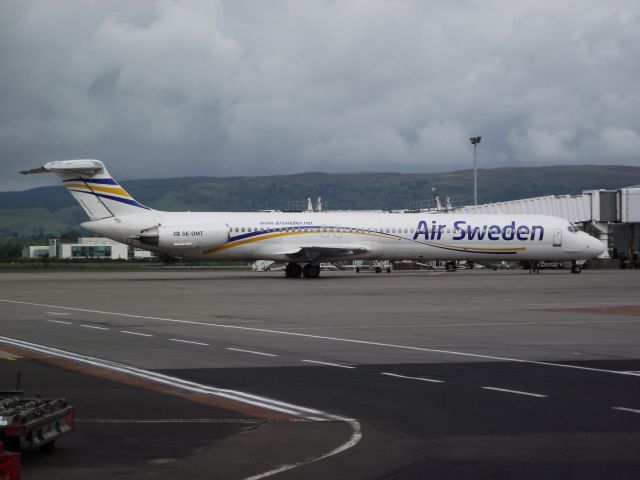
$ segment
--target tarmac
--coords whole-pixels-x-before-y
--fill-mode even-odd
[[[323,272],[319,279],[285,279],[282,272],[259,273],[184,269],[151,271],[0,272],[0,389],[13,389],[19,371],[23,390],[47,396],[65,396],[76,408],[76,432],[60,440],[51,453],[23,452],[24,479],[199,478],[357,479],[506,478],[640,478],[640,275],[633,271],[545,271],[537,275],[524,270],[439,272],[411,271],[384,273]]]

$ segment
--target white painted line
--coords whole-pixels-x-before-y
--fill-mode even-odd
[[[625,407],[612,407],[612,409],[622,411],[640,414],[640,410],[638,409],[633,409]]]
[[[245,424],[260,424],[265,423],[265,420],[251,419],[216,419],[202,418],[186,419],[182,418],[174,419],[169,418],[165,419],[92,419],[74,418],[74,422],[83,423],[94,423],[117,424],[168,424],[175,423],[179,424],[190,423],[206,423]]]
[[[407,350],[473,358],[477,358],[527,364],[571,369],[585,371],[640,377],[640,374],[631,373],[620,371],[566,364],[532,360],[456,351],[385,343],[346,338],[325,336],[244,326],[211,323],[205,322],[138,315],[62,306],[19,301],[4,299],[0,299],[0,302],[70,310],[99,314],[159,321],[183,324],[207,326],[214,328],[221,328],[281,335],[304,338],[308,338],[381,347]],[[637,319],[633,323],[638,323]]]
[[[332,363],[319,361],[311,360],[302,360],[300,361],[304,362],[323,365],[336,367],[350,369],[354,369],[357,367],[343,365]]]
[[[148,337],[152,337],[155,335],[137,332],[121,330],[120,332],[126,334],[141,336]]]
[[[245,480],[258,480],[304,465],[325,459],[340,453],[356,445],[361,440],[362,436],[360,423],[355,420],[349,420],[348,422],[352,430],[352,434],[349,440],[345,443],[331,451],[317,457],[314,457],[295,464],[287,464],[266,472],[246,478]]]
[[[209,344],[207,343],[198,342],[180,339],[170,338],[169,340],[171,341],[184,343],[191,344],[199,345],[204,346],[209,346]]]
[[[272,357],[276,357],[279,355],[267,353],[249,350],[227,347],[226,349],[228,350],[253,354]]]
[[[157,372],[146,370],[120,363],[70,352],[21,340],[0,336],[0,342],[8,343],[15,346],[50,355],[69,359],[78,362],[131,375],[174,387],[197,393],[203,393],[233,400],[243,403],[258,406],[270,410],[308,419],[310,416],[319,417],[324,421],[343,421],[348,422],[352,420],[347,418],[334,415],[325,412],[240,391],[218,388],[167,375]]]
[[[63,321],[50,319],[49,318],[48,322],[55,323],[59,324],[72,325],[72,322]]]
[[[97,326],[91,325],[81,324],[80,327],[87,328],[95,329],[100,330],[110,330],[109,328]]]
[[[416,380],[435,383],[444,383],[444,381],[440,380],[426,378],[422,377],[418,377],[406,376],[392,373],[388,372],[381,372],[381,375],[383,375],[400,378],[405,379]]]
[[[540,394],[520,391],[501,388],[493,387],[482,387],[483,389],[502,392],[522,395],[540,398],[545,398],[548,396],[546,395]]]
[[[299,463],[283,465],[275,469],[248,478],[247,480],[258,480],[304,465],[319,461],[340,453],[356,445],[362,439],[361,426],[357,420],[336,415],[326,412],[239,391],[217,388],[146,370],[136,368],[127,365],[78,354],[15,339],[0,336],[0,341],[23,348],[47,354],[106,369],[120,372],[159,383],[194,392],[217,396],[260,407],[269,410],[287,414],[307,420],[318,421],[336,421],[348,423],[352,431],[350,438],[343,444],[324,454],[306,459]]]
[[[71,314],[67,312],[56,312],[46,311],[45,313],[47,314],[61,316],[66,316]]]

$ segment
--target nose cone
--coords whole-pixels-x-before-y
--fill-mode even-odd
[[[583,232],[585,239],[585,247],[584,252],[587,258],[593,258],[598,256],[605,252],[606,247],[601,241],[594,237]]]

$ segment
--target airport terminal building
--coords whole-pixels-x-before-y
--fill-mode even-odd
[[[41,258],[45,257],[63,259],[96,259],[129,260],[156,259],[155,253],[140,249],[105,238],[97,237],[81,237],[74,243],[63,243],[58,239],[49,239],[49,245],[37,246],[27,246],[23,251],[23,258]]]

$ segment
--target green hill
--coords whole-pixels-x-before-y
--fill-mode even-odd
[[[322,197],[325,206],[331,209],[402,209],[417,201],[432,199],[431,188],[436,188],[442,200],[448,195],[458,204],[472,203],[473,171],[465,170],[446,173],[425,174],[371,173],[333,174],[311,173],[278,176],[213,178],[209,177],[194,177],[122,181],[122,185],[140,202],[153,208],[165,210],[238,211],[283,208],[286,202]],[[589,189],[608,189],[640,184],[640,167],[616,166],[560,166],[552,167],[479,169],[479,202],[483,203],[554,194],[576,194]],[[62,186],[36,188],[19,192],[0,192],[0,235],[49,233],[53,234],[76,228],[85,218],[84,213]]]

